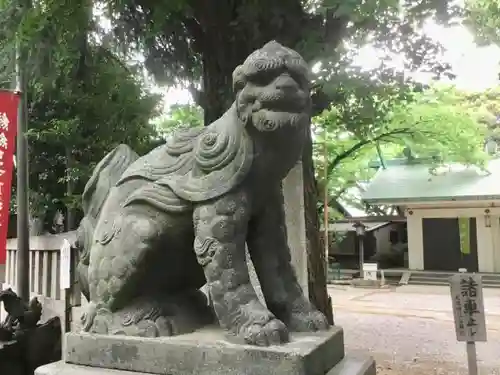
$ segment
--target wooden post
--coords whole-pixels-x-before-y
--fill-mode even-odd
[[[325,125],[324,138],[324,241],[325,263],[325,270],[327,280],[328,278],[328,270],[329,248],[329,231],[328,229],[329,225],[329,221],[328,198],[329,197],[328,190],[328,165],[327,138],[327,131]]]
[[[29,233],[29,194],[28,161],[28,143],[26,134],[27,130],[27,97],[26,90],[27,86],[25,66],[26,52],[18,35],[18,40],[16,44],[16,90],[20,96],[20,100],[18,112],[17,131],[16,163],[17,167],[17,238],[18,238],[16,291],[20,298],[26,302],[30,300],[30,277],[29,260],[30,256]],[[29,0],[23,1],[19,5],[24,13],[31,7],[31,2]]]

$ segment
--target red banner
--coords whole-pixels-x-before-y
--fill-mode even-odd
[[[19,101],[19,95],[13,92],[0,90],[0,264],[5,264],[6,260],[6,243],[8,231],[9,211],[11,192],[13,162],[15,146],[15,139],[17,127],[17,121]]]

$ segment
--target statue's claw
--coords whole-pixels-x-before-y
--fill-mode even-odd
[[[208,323],[207,316],[211,316],[205,299],[201,298],[202,292],[195,291],[181,295],[150,298],[141,298],[123,309],[116,311],[111,311],[107,308],[97,308],[94,303],[90,303],[86,313],[82,316],[83,331],[98,334],[123,335],[147,337],[172,336],[192,332],[196,329]]]
[[[329,329],[329,324],[325,316],[321,312],[317,311],[312,311],[306,313],[302,312],[290,314],[287,325],[292,332],[311,332]]]
[[[289,341],[289,336],[287,328],[284,323],[277,319],[274,318],[264,324],[252,324],[244,328],[242,332],[240,333],[244,338],[245,343],[252,345],[263,346],[278,345]]]

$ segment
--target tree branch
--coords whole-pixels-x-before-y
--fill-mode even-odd
[[[371,139],[362,140],[340,154],[336,156],[332,163],[328,167],[327,171],[327,175],[330,175],[333,171],[340,163],[344,159],[352,155],[363,147],[371,143],[376,142],[395,135],[408,134],[412,134],[413,132],[411,128],[404,128],[396,130],[390,132],[381,134]]]
[[[338,201],[343,193],[344,193],[354,185],[351,184],[356,184],[354,183],[356,182],[351,180],[346,182],[344,187],[332,197],[328,200],[327,205],[328,207],[332,207],[334,208],[341,213],[345,217],[350,217],[351,215],[350,214]],[[321,214],[324,210],[324,204],[318,207],[318,214]]]
[[[186,17],[182,19],[182,22],[186,28],[193,37],[193,50],[197,53],[202,54],[203,50],[202,46],[205,41],[205,35],[203,29],[198,21],[193,17]]]
[[[328,9],[326,13],[324,41],[324,46],[325,50],[329,50],[336,49],[337,47],[343,39],[347,30],[347,26],[351,17],[346,16],[342,16],[338,17],[336,14],[340,4],[339,4],[336,9]]]

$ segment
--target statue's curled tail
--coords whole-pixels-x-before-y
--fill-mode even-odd
[[[90,250],[95,229],[102,207],[108,196],[111,189],[118,181],[127,168],[140,157],[128,145],[121,144],[106,155],[96,166],[90,179],[86,185],[82,196],[84,216],[77,230],[77,237],[74,245],[78,250],[80,254],[80,260],[77,269],[77,273],[81,290],[85,297],[89,300],[88,269],[90,258]]]

